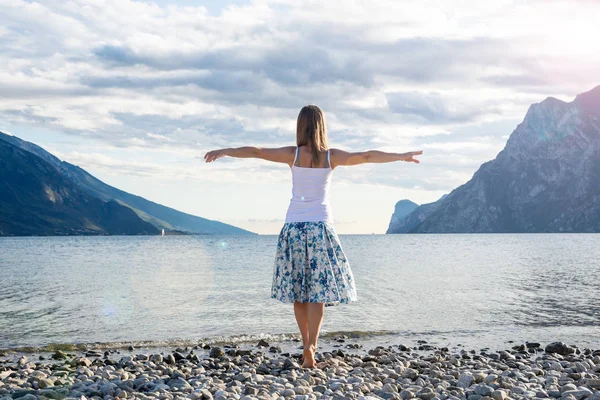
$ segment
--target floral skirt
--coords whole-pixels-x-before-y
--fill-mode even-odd
[[[293,222],[284,224],[279,237],[275,262],[271,294],[271,298],[279,300],[285,303],[302,302],[319,302],[329,306],[356,301],[357,297],[354,278],[347,259],[343,251],[338,237],[331,225],[324,222]]]

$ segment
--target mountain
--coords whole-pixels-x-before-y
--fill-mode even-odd
[[[484,163],[474,175],[470,181],[451,192],[448,196],[430,205],[425,214],[420,206],[400,222],[410,229],[390,232],[440,233],[495,232],[600,232],[600,185],[597,180],[600,175],[600,85],[591,91],[578,95],[570,104],[551,97],[530,107],[524,119],[512,133],[505,147],[494,160]],[[421,220],[413,226],[408,223],[417,219]],[[421,218],[416,218],[415,213],[421,213]]]
[[[140,218],[131,209],[111,200],[106,202],[91,196],[78,188],[74,184],[57,172],[55,168],[44,160],[5,141],[0,141],[0,236],[11,235],[21,236],[33,235],[118,234],[158,234],[158,229]]]
[[[395,212],[390,223],[390,224],[386,233],[406,233],[410,232],[436,210],[438,206],[447,195],[444,195],[442,198],[435,202],[431,203],[427,203],[416,207],[409,213],[401,217],[394,218]]]
[[[143,220],[150,223],[158,229],[182,231],[198,234],[238,234],[245,235],[254,233],[230,225],[181,212],[169,207],[164,206],[115,188],[99,180],[81,168],[59,159],[40,147],[32,143],[24,141],[16,137],[0,132],[0,142],[8,143],[40,158],[50,165],[65,179],[69,181],[81,191],[93,197],[106,202],[112,201],[127,207],[132,210]]]
[[[409,200],[401,200],[396,203],[393,215],[392,215],[388,229],[388,232],[398,229],[398,224],[400,224],[402,220],[419,206],[419,205]]]

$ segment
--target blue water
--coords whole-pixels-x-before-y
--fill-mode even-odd
[[[46,345],[50,343],[109,343],[122,342],[175,343],[201,340],[239,340],[263,337],[282,340],[298,332],[291,307],[269,298],[277,236],[208,236],[122,237],[56,237],[0,238],[0,348]],[[600,305],[598,289],[600,282],[600,235],[589,234],[489,235],[341,235],[342,245],[350,261],[357,284],[359,302],[327,308],[323,332],[361,332],[365,341],[407,342],[423,339],[442,345],[464,344],[476,347],[505,347],[508,340],[545,342],[560,340],[581,346],[600,348]]]

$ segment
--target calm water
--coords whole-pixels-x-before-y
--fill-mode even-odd
[[[155,343],[175,343],[208,338],[215,340],[266,337],[283,339],[297,330],[291,306],[269,299],[277,236],[238,237],[232,236],[169,236],[165,237],[70,237],[0,238],[0,348],[65,343],[148,341]],[[357,284],[359,303],[327,308],[323,330],[327,332],[362,331],[364,341],[408,343],[421,338],[442,345],[466,344],[476,347],[505,347],[508,340],[546,342],[559,340],[600,349],[600,235],[375,235],[341,236],[342,244],[350,260]]]

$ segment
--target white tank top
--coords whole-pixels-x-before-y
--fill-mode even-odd
[[[317,222],[321,221],[325,222],[332,223],[333,221],[329,199],[329,189],[331,181],[332,170],[329,158],[329,149],[326,155],[326,168],[307,168],[295,166],[298,158],[299,151],[297,146],[294,161],[291,168],[293,185],[292,192],[292,196],[286,216],[286,223],[291,222]]]

